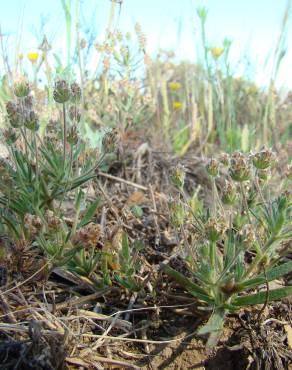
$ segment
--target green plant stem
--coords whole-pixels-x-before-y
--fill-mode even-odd
[[[249,209],[246,196],[244,191],[243,184],[244,183],[240,182],[240,188],[243,201],[244,208],[246,212],[248,220],[250,224],[251,225],[252,225],[252,221],[250,215]]]
[[[39,168],[39,159],[37,143],[36,133],[34,130],[33,136],[34,140],[35,152],[36,168],[36,182],[38,188],[39,182],[39,175],[40,177]],[[39,198],[38,201],[39,203]]]
[[[217,207],[216,204],[216,197],[215,192],[216,194],[215,188],[216,190],[216,185],[214,177],[211,177],[212,189],[212,206],[211,210],[212,216],[215,216]]]
[[[225,210],[223,206],[219,195],[218,192],[215,178],[213,176],[212,179],[212,183],[213,201],[215,209],[214,210],[214,215],[216,211],[216,201],[217,201],[221,210],[225,217],[226,217]]]
[[[66,155],[67,137],[67,131],[66,114],[66,110],[65,103],[63,103],[63,163],[65,167]]]
[[[273,245],[276,240],[276,238],[275,237],[271,237],[268,241],[264,247],[262,251],[261,250],[257,250],[257,254],[252,262],[250,266],[244,275],[244,277],[248,277],[254,270],[258,265],[262,259],[264,253]]]
[[[29,158],[28,153],[28,146],[32,152],[32,148],[27,139],[26,134],[26,133],[22,127],[21,126],[20,131],[22,136],[24,140],[25,148],[25,153],[27,157],[28,158]]]
[[[209,250],[210,263],[210,267],[212,275],[213,282],[215,282],[216,272],[216,242],[212,241],[210,241]]]

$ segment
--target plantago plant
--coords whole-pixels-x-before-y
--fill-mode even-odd
[[[269,282],[279,278],[292,271],[292,262],[283,262],[282,258],[288,251],[289,243],[292,239],[292,201],[291,194],[285,188],[286,179],[282,183],[281,194],[273,194],[270,173],[276,175],[275,164],[275,154],[270,150],[264,149],[256,153],[252,153],[248,156],[239,152],[233,153],[230,158],[226,154],[220,158],[225,167],[221,169],[220,161],[211,159],[206,167],[213,185],[213,199],[211,208],[207,207],[201,212],[194,213],[186,202],[186,197],[182,197],[180,201],[186,212],[185,221],[190,225],[196,241],[186,259],[192,278],[187,277],[166,264],[162,267],[165,273],[174,279],[201,302],[202,310],[210,311],[210,320],[199,330],[199,334],[209,334],[208,346],[216,345],[227,314],[235,312],[248,305],[265,304],[269,301],[281,299],[292,294],[292,287],[288,286],[273,290],[269,289]],[[220,173],[227,179],[222,190],[218,192],[216,180]],[[180,181],[175,181],[175,185],[183,192],[182,188],[184,176],[179,175]],[[266,288],[258,291],[261,286]]]
[[[39,132],[39,118],[34,106],[30,83],[23,77],[15,82],[14,87],[15,100],[10,101],[6,104],[8,127],[3,130],[3,138],[6,144],[10,155],[9,159],[2,159],[0,181],[1,187],[0,202],[1,206],[0,211],[2,226],[4,230],[12,239],[17,241],[22,240],[28,243],[33,241],[44,249],[50,257],[55,257],[64,262],[72,255],[72,244],[70,239],[74,237],[79,221],[81,189],[89,180],[95,177],[95,170],[102,161],[103,154],[84,163],[81,169],[80,156],[85,151],[85,144],[78,135],[78,123],[80,119],[78,104],[81,93],[80,87],[75,83],[70,85],[64,80],[58,80],[55,85],[54,94],[54,99],[62,107],[60,120],[47,125],[46,132],[42,138]],[[63,206],[63,202],[73,191],[77,191],[76,214],[73,227],[69,228],[64,220],[66,215]],[[88,219],[92,206],[89,206],[89,211],[84,214]]]

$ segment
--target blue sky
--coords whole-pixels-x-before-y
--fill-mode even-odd
[[[210,46],[220,46],[225,37],[232,39],[231,57],[232,63],[237,74],[241,74],[250,61],[248,72],[259,84],[267,83],[270,75],[271,61],[265,65],[267,58],[273,53],[279,33],[281,22],[287,1],[285,0],[124,0],[119,17],[116,24],[121,31],[132,31],[135,23],[139,22],[148,39],[148,51],[153,54],[159,48],[175,49],[178,57],[183,59],[196,60],[199,41],[199,24],[196,12],[197,6],[204,6],[208,9],[207,34]],[[2,33],[9,36],[7,44],[10,51],[14,50],[16,37],[21,36],[21,50],[25,54],[37,47],[44,31],[51,42],[54,50],[59,50],[60,55],[66,44],[66,38],[64,16],[60,0],[15,0],[5,1],[1,0],[0,5],[0,21]],[[95,31],[97,37],[102,36],[105,29],[111,6],[110,0],[81,0],[82,6],[82,24]],[[278,86],[292,87],[292,22],[290,18],[287,42],[287,53],[281,67],[278,80]],[[76,0],[72,0],[72,9],[75,10]],[[246,62],[237,64],[241,60]]]

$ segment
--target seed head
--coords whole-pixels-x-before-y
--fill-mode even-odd
[[[70,90],[66,81],[64,80],[59,80],[55,82],[55,88],[53,94],[54,100],[58,103],[66,103],[70,98]]]
[[[35,132],[38,131],[39,127],[39,119],[37,114],[33,111],[30,111],[26,113],[25,118],[24,124],[26,128],[30,130]]]
[[[185,169],[182,165],[178,164],[173,170],[171,175],[171,179],[174,186],[179,189],[182,189],[184,185],[185,179]]]
[[[93,223],[89,223],[89,224],[85,226],[78,230],[74,238],[73,243],[76,244],[80,244],[85,247],[95,247],[99,240],[102,235],[100,225]]]
[[[14,128],[9,128],[3,131],[3,136],[7,145],[11,145],[15,143],[18,138],[18,134],[17,136],[16,131]]]
[[[30,86],[28,80],[23,76],[21,76],[17,78],[14,83],[13,88],[15,96],[19,98],[23,98],[27,96],[29,94],[30,90]]]
[[[251,156],[253,164],[256,168],[260,170],[264,170],[268,168],[272,165],[275,160],[276,157],[274,152],[269,149],[265,149],[265,148],[260,151],[254,154],[251,154]]]
[[[186,216],[186,212],[184,206],[180,203],[176,202],[178,201],[171,200],[168,204],[170,212],[170,221],[173,226],[178,227],[182,226],[184,224]]]
[[[62,222],[60,218],[55,215],[53,211],[49,210],[46,210],[45,213],[45,217],[48,224],[48,227],[53,230],[56,230],[60,226]]]
[[[243,153],[239,152],[235,152],[232,156],[229,171],[231,177],[234,181],[239,182],[244,182],[249,180],[250,178],[251,172],[249,163],[246,157]]]
[[[267,169],[259,169],[257,173],[258,176],[261,181],[264,182],[268,181],[271,177],[271,171],[268,167]]]
[[[217,159],[211,158],[208,163],[206,167],[207,171],[208,172],[210,176],[215,177],[218,175],[219,171],[219,163]]]
[[[228,154],[226,153],[221,153],[219,157],[219,162],[223,164],[226,168],[227,167],[229,166],[230,158]]]
[[[19,104],[9,101],[6,105],[6,109],[8,116],[9,121],[12,127],[17,128],[21,126],[22,124],[22,120],[21,109],[19,105]]]
[[[32,109],[33,105],[33,96],[31,95],[27,95],[24,99],[24,104],[25,108],[29,109],[30,110]]]
[[[81,95],[81,90],[80,85],[75,82],[71,84],[71,97],[73,101],[77,103],[78,102],[80,101]]]
[[[244,225],[239,234],[241,238],[242,242],[243,245],[247,248],[253,246],[256,241],[256,236],[252,225],[251,224],[248,224]]]
[[[112,130],[105,133],[102,140],[102,146],[104,153],[110,153],[114,151],[116,147],[119,140],[119,137],[118,132],[116,129],[112,129]]]
[[[68,133],[67,139],[68,143],[72,145],[76,145],[78,141],[78,134],[76,125],[73,125],[70,129]]]
[[[42,224],[42,222],[40,218],[38,216],[27,213],[24,217],[24,223],[25,227],[29,232],[32,235],[36,235]]]
[[[226,179],[225,184],[222,193],[222,202],[227,205],[232,205],[236,202],[237,194],[236,187],[233,182],[227,181]]]
[[[81,118],[81,114],[80,110],[76,107],[75,106],[71,106],[69,109],[69,115],[71,120],[75,122],[79,123]]]
[[[208,240],[212,241],[210,242],[215,242],[221,238],[226,229],[226,225],[222,222],[212,217],[210,217],[206,223],[205,226],[205,232]]]

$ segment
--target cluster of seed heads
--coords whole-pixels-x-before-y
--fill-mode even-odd
[[[14,84],[14,92],[17,99],[16,101],[7,101],[6,106],[7,117],[11,126],[16,129],[21,127],[25,127],[32,131],[37,131],[39,127],[39,118],[37,114],[33,108],[33,98],[30,94],[30,86],[28,82],[25,78],[19,78]],[[6,142],[9,143],[14,142],[16,136],[14,132],[10,131],[10,136],[8,130],[5,135],[6,137]]]
[[[81,90],[80,86],[76,83],[75,82],[70,85],[65,81],[65,80],[61,79],[55,82],[55,85],[53,93],[54,100],[58,103],[63,104],[69,101],[70,99],[75,103],[79,102],[79,101],[81,97]]]
[[[100,225],[93,223],[89,223],[89,224],[81,228],[77,231],[73,241],[75,245],[81,245],[84,247],[95,247],[97,244],[102,234]]]
[[[219,240],[223,235],[225,231],[227,228],[227,226],[224,221],[216,219],[215,217],[210,217],[205,224],[205,232],[207,239],[211,241],[211,242],[215,242]]]
[[[104,153],[109,153],[114,151],[118,143],[119,139],[119,135],[117,130],[115,129],[111,129],[111,130],[105,133],[102,140],[102,146]]]

